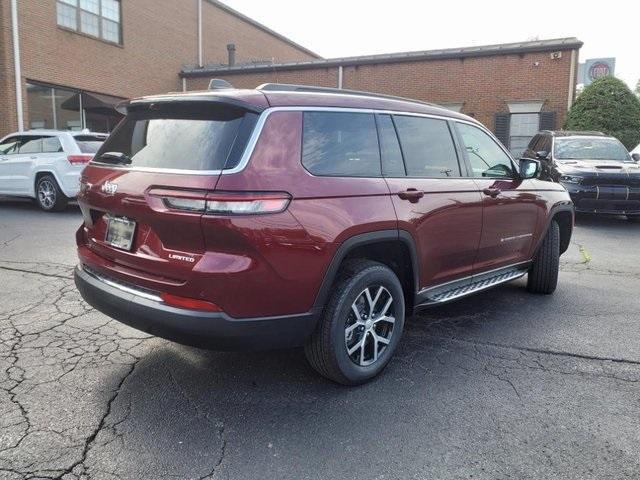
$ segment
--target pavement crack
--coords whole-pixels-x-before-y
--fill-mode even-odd
[[[474,340],[462,339],[454,337],[443,337],[435,336],[431,338],[446,341],[451,341],[473,345],[477,345],[500,348],[533,353],[588,360],[599,361],[607,361],[617,363],[632,365],[640,365],[640,361],[613,357],[609,357],[590,355],[556,350],[519,346],[514,346],[502,344],[494,342],[483,342]]]

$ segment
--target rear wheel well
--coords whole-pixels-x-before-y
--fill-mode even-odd
[[[552,220],[554,220],[558,223],[560,231],[560,254],[564,253],[568,249],[572,233],[573,224],[571,212],[567,211],[562,211],[555,214]]]
[[[413,309],[414,300],[413,295],[416,289],[414,268],[411,254],[407,245],[400,241],[394,240],[389,240],[357,246],[348,252],[341,262],[341,268],[346,262],[358,259],[365,259],[378,262],[383,264],[390,268],[397,276],[403,288],[407,315],[410,315]]]

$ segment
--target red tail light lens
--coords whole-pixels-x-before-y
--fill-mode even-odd
[[[152,189],[148,194],[160,198],[166,208],[190,212],[199,212],[217,215],[248,215],[278,213],[287,209],[292,197],[288,193],[280,192],[220,192],[206,193],[202,191],[188,191],[160,189]]]
[[[160,296],[165,304],[179,308],[213,312],[221,312],[222,310],[216,305],[214,303],[202,300],[179,296],[167,293],[162,293]]]
[[[93,155],[89,154],[80,154],[78,155],[70,155],[66,158],[70,163],[74,165],[81,164],[85,164],[89,162],[93,157]]]
[[[237,215],[258,214],[277,213],[285,211],[292,197],[286,193],[270,193],[248,192],[239,193],[223,192],[215,192],[207,196],[206,209],[206,213],[226,215]]]

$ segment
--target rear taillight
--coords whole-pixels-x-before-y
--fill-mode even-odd
[[[290,194],[279,192],[218,192],[208,193],[201,191],[176,191],[161,189],[154,189],[149,191],[149,195],[160,198],[167,209],[218,215],[248,215],[277,213],[285,211],[291,199]]]
[[[214,312],[221,312],[222,310],[216,305],[214,303],[203,300],[179,296],[167,293],[161,293],[160,296],[164,303],[170,306],[186,309]]]
[[[259,214],[283,212],[286,209],[291,199],[290,195],[285,193],[245,193],[215,192],[207,196],[206,207],[206,213],[228,215]]]
[[[72,165],[82,164],[86,164],[92,160],[93,156],[94,155],[88,154],[80,154],[76,155],[68,155],[67,159],[69,163],[74,164]]]

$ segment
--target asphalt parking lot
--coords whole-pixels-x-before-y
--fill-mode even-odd
[[[44,214],[29,203],[2,201],[0,211],[0,479],[54,478],[71,479],[200,479],[373,479],[640,478],[640,224],[617,218],[579,218],[570,250],[564,257],[558,292],[549,298],[527,294],[521,280],[409,319],[399,353],[380,378],[360,388],[339,387],[313,373],[300,350],[263,353],[219,353],[185,347],[139,333],[92,310],[82,302],[70,278],[75,261],[74,233],[81,220],[77,207],[60,214]]]

